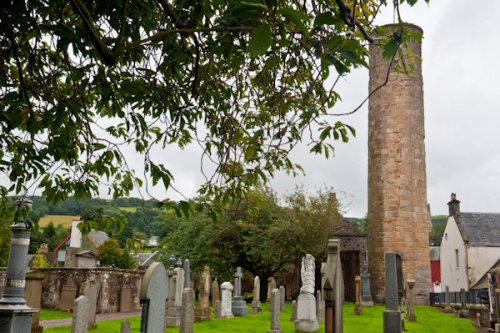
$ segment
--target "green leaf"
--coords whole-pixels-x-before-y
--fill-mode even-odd
[[[314,22],[314,26],[316,27],[320,27],[324,25],[331,25],[335,24],[335,19],[333,14],[331,13],[333,12],[325,12],[320,14],[315,18]]]
[[[397,50],[399,46],[399,45],[396,40],[392,39],[386,44],[386,45],[383,52],[383,57],[386,59],[390,59],[393,57]]]
[[[272,34],[270,26],[265,23],[260,25],[251,38],[249,42],[248,48],[251,56],[255,57],[264,53],[270,48],[272,41]]]
[[[283,8],[278,11],[285,17],[285,18],[291,21],[303,32],[307,35],[308,33],[308,29],[304,23],[304,21],[309,21],[309,18],[303,12],[296,10],[292,8]]]

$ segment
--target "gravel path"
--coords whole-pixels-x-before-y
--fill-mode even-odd
[[[114,313],[96,314],[96,321],[112,320],[117,319],[127,318],[141,315],[140,311],[136,312],[126,312]],[[71,326],[72,322],[71,318],[66,319],[50,320],[44,320],[40,321],[40,325],[45,328],[51,327],[64,326]]]

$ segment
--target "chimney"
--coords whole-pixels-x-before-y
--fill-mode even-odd
[[[451,200],[448,204],[449,208],[449,216],[453,216],[457,219],[460,215],[460,201],[456,199],[456,195],[457,194],[453,193],[451,195]]]

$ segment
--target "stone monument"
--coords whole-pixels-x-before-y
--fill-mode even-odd
[[[232,311],[235,317],[236,316],[248,316],[248,309],[246,305],[246,303],[241,294],[242,290],[241,289],[241,282],[242,276],[241,267],[237,267],[237,270],[235,274],[235,288],[234,299],[232,303]]]
[[[222,291],[221,310],[221,317],[224,318],[233,318],[234,316],[232,310],[232,297],[233,285],[229,282],[224,282],[221,286]]]
[[[386,309],[383,315],[383,321],[384,333],[402,333],[402,320],[401,313],[398,309],[398,296],[396,264],[396,255],[393,253],[387,253],[385,257],[386,271],[385,278],[386,284],[385,291]]]
[[[294,323],[295,332],[311,332],[319,329],[319,324],[316,315],[316,303],[314,295],[315,275],[315,261],[313,256],[309,254],[306,254],[302,261],[301,272],[302,287],[300,289],[300,293],[297,300],[297,318]]]
[[[194,329],[194,311],[195,299],[194,290],[190,288],[184,288],[182,292],[182,300],[181,313],[180,328],[179,333],[193,333]]]
[[[361,303],[362,307],[373,307],[374,303],[372,298],[370,284],[370,275],[368,272],[368,265],[366,261],[363,264],[363,272],[361,276],[362,294],[361,299]]]
[[[280,312],[281,304],[280,306],[281,301],[280,290],[278,289],[274,289],[271,293],[271,298],[270,307],[272,308],[271,313],[271,327],[269,331],[268,329],[268,333],[282,333],[282,331],[280,327]]]
[[[256,314],[257,313],[261,313],[262,311],[260,299],[260,280],[258,276],[257,275],[254,279],[253,297],[252,304],[251,312]]]
[[[142,309],[141,322],[141,328],[140,332],[145,333],[150,333],[165,332],[165,324],[164,319],[166,302],[169,297],[169,282],[167,274],[167,271],[161,262],[155,262],[149,266],[145,273],[141,284],[140,295],[140,301]]]
[[[198,303],[198,307],[195,310],[195,321],[211,320],[211,316],[209,304],[210,282],[210,270],[208,266],[205,266],[203,271],[201,284],[200,291],[200,299]]]
[[[326,304],[326,291],[325,289],[326,281],[329,281],[332,288],[331,293],[332,301],[335,302],[334,313],[335,318],[333,322],[336,333],[343,333],[343,315],[344,293],[344,285],[342,268],[340,256],[340,243],[338,239],[330,239],[328,243],[327,253],[327,262],[325,266],[325,281],[322,287],[323,291],[322,293]]]

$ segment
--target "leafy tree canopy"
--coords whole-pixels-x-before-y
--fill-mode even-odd
[[[115,198],[126,195],[136,186],[144,186],[143,179],[151,179],[153,186],[161,182],[168,190],[174,175],[150,153],[153,146],[200,144],[206,162],[213,164],[213,174],[206,174],[206,181],[198,193],[220,206],[242,197],[251,186],[266,180],[279,170],[294,174],[301,171],[301,167],[289,158],[289,152],[299,141],[308,139],[312,152],[330,156],[333,140],[347,141],[355,132],[353,128],[328,116],[329,110],[341,99],[335,90],[335,77],[346,75],[353,68],[367,65],[368,52],[364,45],[375,41],[371,36],[377,35],[386,57],[392,60],[400,45],[408,40],[409,33],[403,24],[397,34],[371,24],[387,0],[358,1],[328,0],[313,1],[275,0],[174,0],[132,0],[100,1],[78,0],[5,0],[0,11],[0,163],[0,170],[13,184],[9,190],[24,194],[34,185],[42,187],[44,197],[54,203],[73,195],[77,199],[98,195],[100,183],[104,181]],[[129,145],[143,156],[147,177],[138,176],[128,165],[122,150]],[[394,4],[405,3],[412,5],[418,0],[394,0]],[[183,201],[176,209],[186,212],[189,205]]]

